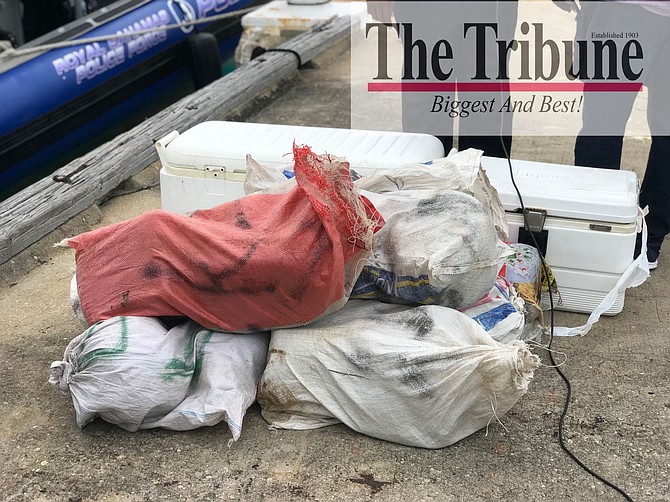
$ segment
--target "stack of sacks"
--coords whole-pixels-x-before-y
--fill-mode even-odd
[[[259,377],[267,353],[267,367],[257,389],[264,416],[273,427],[313,428],[341,421],[362,433],[408,445],[437,448],[454,443],[505,413],[524,394],[539,362],[525,347],[522,301],[498,271],[509,254],[503,210],[480,165],[481,152],[468,151],[425,165],[382,171],[353,182],[346,161],[295,148],[295,179],[262,174],[263,167],[249,159],[245,190],[259,184],[267,191],[184,217],[158,211],[68,240],[77,251],[77,280],[73,282],[73,303],[86,323],[98,323],[68,345],[63,361],[53,363],[51,383],[72,396],[80,426],[98,416],[128,429],[163,427],[181,430],[226,420],[237,439],[243,414],[255,396],[248,390]],[[157,319],[161,316],[183,316],[193,320],[168,331]],[[272,329],[269,354],[266,335],[259,332]],[[240,381],[227,375],[237,371]],[[229,353],[243,354],[231,361]]]
[[[191,218],[158,210],[66,240],[65,244],[76,249],[77,270],[71,286],[71,304],[84,324],[93,326],[70,343],[62,360],[52,363],[50,383],[72,397],[80,427],[98,416],[133,432],[139,428],[160,427],[181,430],[226,421],[237,440],[245,410],[255,399],[255,391],[267,354],[268,329],[307,324],[344,306],[362,267],[371,252],[373,233],[384,224],[369,201],[360,196],[352,181],[347,162],[315,155],[308,147],[294,146],[295,184],[286,194],[258,194],[194,213]],[[158,318],[169,317],[191,320],[169,330]]]
[[[258,399],[265,419],[275,428],[309,429],[342,422],[361,433],[403,444],[431,448],[445,447],[486,426],[497,416],[503,416],[526,390],[540,359],[531,354],[522,340],[533,335],[526,331],[523,301],[499,271],[512,251],[503,242],[507,235],[503,208],[480,166],[481,152],[470,150],[424,165],[414,165],[392,170],[380,170],[355,182],[383,217],[385,224],[375,235],[373,251],[356,283],[348,304],[341,310],[306,326],[272,331],[268,362],[259,387]],[[292,185],[277,175],[278,184],[263,184],[262,189],[281,192]],[[254,172],[264,167],[256,163],[248,164],[247,176],[267,180],[271,177]],[[254,191],[250,180],[245,189]]]

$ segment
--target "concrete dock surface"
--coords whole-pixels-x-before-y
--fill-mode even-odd
[[[68,303],[69,282],[74,268],[74,252],[48,247],[63,237],[134,216],[160,205],[159,187],[153,186],[90,208],[0,270],[0,363],[3,370],[0,406],[0,499],[8,501],[127,502],[158,500],[329,501],[616,501],[624,499],[576,465],[559,447],[556,429],[567,390],[553,368],[539,367],[527,393],[502,420],[441,451],[411,448],[363,436],[341,425],[310,431],[270,431],[255,404],[245,418],[241,439],[229,447],[230,433],[225,423],[189,432],[154,430],[129,433],[99,420],[79,430],[70,398],[59,394],[47,383],[50,362],[60,359],[68,342],[83,331]],[[641,287],[628,291],[623,313],[602,319],[585,338],[555,339],[556,361],[568,360],[561,366],[574,388],[565,425],[566,443],[584,463],[625,490],[636,501],[670,501],[670,328],[670,264],[662,254],[658,268]],[[340,44],[317,59],[318,69],[307,70],[269,102],[259,104],[246,121],[337,127],[349,127],[349,57],[347,44]],[[513,158],[571,163],[574,138],[516,138],[512,154]],[[642,174],[645,165],[648,139],[627,139],[624,164]],[[586,315],[556,313],[557,325],[583,325]],[[548,366],[546,352],[535,350]]]

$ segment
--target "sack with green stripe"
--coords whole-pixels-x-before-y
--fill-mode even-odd
[[[263,370],[267,353],[268,333],[236,335],[208,330],[191,321],[169,329],[154,317],[115,317],[95,324],[71,341],[65,351],[63,360],[52,362],[50,384],[72,397],[78,425],[82,427],[99,417],[129,431],[157,427],[178,430],[185,430],[214,425],[223,420],[227,422],[236,441],[240,436],[244,414],[255,399],[257,382]]]

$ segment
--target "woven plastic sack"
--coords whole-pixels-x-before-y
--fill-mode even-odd
[[[232,332],[252,332],[277,327],[302,325],[339,308],[346,302],[365,258],[369,255],[374,231],[381,224],[373,207],[358,195],[352,184],[348,163],[314,155],[308,147],[294,147],[294,157],[297,186],[288,193],[252,195],[186,216],[155,210],[132,219],[77,236],[66,241],[76,251],[78,296],[84,317],[89,324],[121,315],[148,316],[185,316],[210,329]]]
[[[379,193],[385,193],[409,190],[454,190],[471,195],[479,200],[490,217],[496,229],[499,238],[503,241],[507,241],[508,227],[506,220],[504,208],[496,190],[491,184],[481,164],[482,150],[468,149],[463,151],[452,150],[447,157],[420,164],[412,164],[390,169],[379,169],[356,181],[356,186],[361,190]]]
[[[117,317],[94,325],[70,342],[61,361],[52,362],[50,383],[73,400],[78,425],[82,427],[98,417],[129,431],[157,427],[179,430],[191,429],[226,421],[235,440],[239,438],[244,414],[255,399],[256,385],[264,368],[269,333],[238,335],[213,332],[189,322],[168,330],[158,319],[141,317]]]
[[[515,290],[504,277],[498,276],[494,285],[488,293],[473,305],[461,311],[480,325],[493,339],[502,343],[507,343],[517,340],[524,340],[531,334],[526,329],[524,310],[525,308],[524,301],[517,295]]]
[[[363,434],[411,446],[438,448],[450,445],[482,428],[508,411],[526,391],[539,361],[520,340],[507,345],[495,341],[474,321],[458,311],[440,306],[422,306],[413,308],[371,301],[352,300],[341,310],[308,326],[273,331],[265,370],[259,385],[258,398],[264,417],[273,428],[312,429],[340,422]]]
[[[376,234],[373,256],[369,258],[352,292],[351,298],[380,300],[386,302],[414,304],[435,304],[461,309],[473,304],[487,293],[494,285],[502,260],[509,252],[502,247],[489,214],[481,203],[471,195],[457,191],[444,189],[439,191],[431,190],[406,190],[384,193],[363,192],[372,202],[385,220],[385,226]]]
[[[169,362],[182,356],[190,341],[186,333],[181,333],[177,336],[166,336],[168,331],[159,320],[152,318],[130,317],[118,317],[94,325],[70,342],[66,349],[62,361],[52,362],[50,383],[72,397],[78,425],[82,427],[99,416],[104,420],[116,424],[129,431],[136,431],[145,419],[164,416],[177,406],[186,396],[191,380],[191,374],[181,375],[176,368],[169,368]]]
[[[246,410],[255,402],[257,385],[265,365],[270,334],[266,332],[238,335],[207,330],[191,321],[170,331],[167,336],[171,336],[175,331],[186,332],[193,341],[193,349],[195,361],[190,387],[184,400],[164,417],[155,417],[143,421],[141,429],[159,427],[175,430],[188,430],[203,426],[212,426],[222,421],[226,421],[234,440],[239,439]]]

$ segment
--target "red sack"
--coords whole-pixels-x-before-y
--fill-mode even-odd
[[[291,192],[283,194],[257,194],[194,213],[191,218],[158,210],[69,239],[68,244],[76,250],[78,292],[85,320],[90,324],[117,316],[186,316],[206,328],[234,332],[246,332],[306,324],[341,307],[346,301],[371,249],[373,233],[384,223],[371,204],[355,192],[350,176],[348,163],[313,154],[308,147],[294,147],[295,170],[297,185]]]

